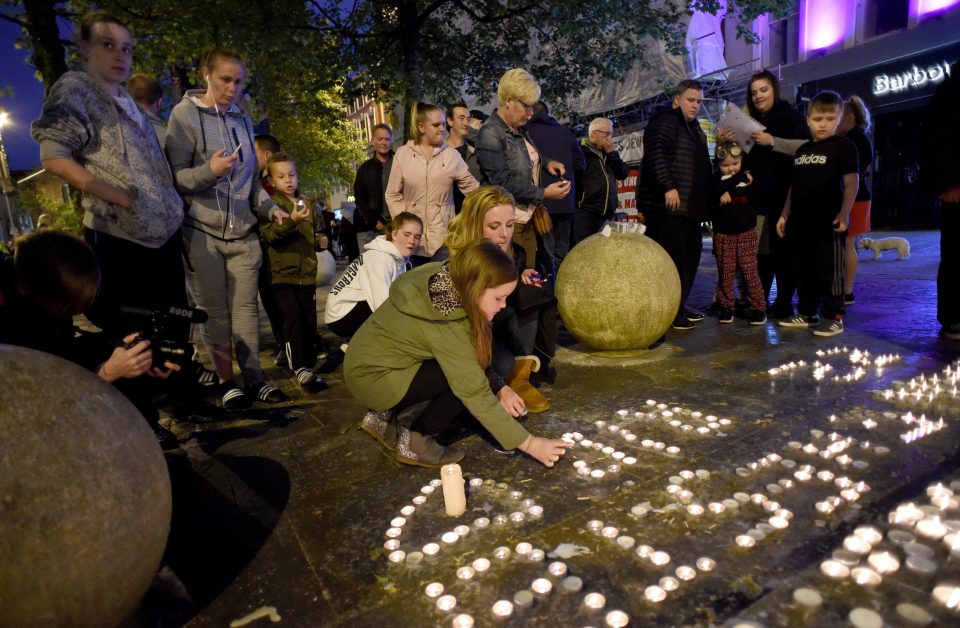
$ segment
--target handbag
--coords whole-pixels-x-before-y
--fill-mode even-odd
[[[553,225],[551,217],[542,204],[535,206],[532,218],[536,232],[540,235],[544,235],[552,230]]]

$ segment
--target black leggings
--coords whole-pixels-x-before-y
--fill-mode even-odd
[[[327,328],[334,334],[340,337],[351,338],[359,329],[362,325],[372,313],[370,308],[366,301],[361,301],[356,303],[352,309],[345,315],[337,320],[327,324]]]
[[[468,414],[462,402],[452,391],[445,375],[436,360],[427,360],[421,364],[406,393],[394,409],[398,413],[417,404],[430,401],[413,422],[410,429],[425,435],[437,435],[457,423],[462,423]]]

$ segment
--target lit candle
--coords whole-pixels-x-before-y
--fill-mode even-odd
[[[848,614],[848,618],[851,624],[856,628],[883,628],[884,623],[882,618],[879,614],[872,610],[864,608],[855,608]]]
[[[879,574],[888,574],[896,572],[900,566],[900,562],[894,555],[885,551],[872,553],[868,558],[868,562]]]
[[[635,543],[635,539],[633,537],[624,535],[617,537],[616,541],[619,546],[625,549],[629,549],[633,547]]]
[[[535,593],[542,596],[549,594],[553,586],[551,581],[545,578],[536,578],[531,584],[531,590]]]
[[[485,517],[479,517],[474,522],[474,527],[480,530],[488,528],[490,524],[490,520]]]
[[[592,592],[585,595],[583,602],[583,604],[589,611],[597,611],[602,609],[606,603],[606,599],[601,593]]]
[[[655,551],[654,548],[648,545],[641,545],[636,548],[635,552],[637,556],[643,559],[649,558],[653,553]]]
[[[692,516],[699,516],[704,513],[704,509],[701,505],[697,504],[692,504],[687,507],[688,513]]]
[[[665,590],[659,586],[653,585],[646,587],[644,594],[647,601],[655,603],[661,602],[668,596]]]
[[[697,559],[696,564],[697,567],[700,571],[707,572],[714,570],[716,567],[716,562],[712,559],[708,557],[702,557]]]
[[[472,566],[477,574],[481,574],[485,573],[490,569],[491,563],[489,559],[482,557],[476,559],[472,562]]]
[[[455,608],[457,603],[456,598],[452,595],[447,594],[442,596],[437,599],[436,605],[438,609],[445,612],[449,612]]]
[[[424,545],[422,549],[423,554],[429,556],[433,556],[437,554],[440,550],[440,546],[436,543],[429,543]]]
[[[937,586],[933,590],[932,595],[935,600],[947,608],[953,610],[960,608],[960,586],[942,584]]]
[[[686,581],[692,580],[696,575],[696,570],[690,566],[684,565],[678,567],[675,572],[676,575],[679,580]]]
[[[880,531],[873,527],[869,526],[862,526],[855,529],[853,534],[857,537],[873,545],[879,543],[882,539],[882,535]]]
[[[666,576],[661,578],[658,583],[661,588],[668,592],[675,591],[679,586],[679,581],[675,578],[671,576]]]
[[[457,569],[456,574],[457,578],[463,580],[469,580],[473,578],[476,573],[472,566],[464,566]]]
[[[850,535],[845,538],[843,544],[844,549],[859,555],[866,555],[872,548],[872,544],[856,536]]]
[[[925,518],[917,522],[915,528],[916,532],[922,536],[928,538],[935,540],[939,540],[947,533],[947,529],[942,523],[938,517]]]
[[[496,548],[493,552],[494,557],[498,560],[503,561],[508,560],[512,552],[508,547],[501,546],[501,547]]]
[[[513,613],[513,604],[507,600],[498,600],[492,607],[492,612],[495,617],[500,618],[507,618]]]
[[[605,623],[610,628],[622,628],[628,625],[629,621],[628,615],[622,611],[618,610],[614,610],[607,613],[605,617]]]
[[[425,586],[425,593],[428,597],[432,598],[436,598],[443,594],[444,590],[444,585],[438,582],[434,582],[429,584]]]
[[[458,541],[460,537],[456,532],[450,531],[444,533],[441,537],[441,541],[446,544],[452,545]]]
[[[668,564],[670,562],[670,558],[669,554],[663,551],[654,551],[650,556],[650,560],[654,565],[661,566]]]
[[[568,576],[562,580],[561,587],[564,592],[571,593],[579,592],[582,588],[583,584],[582,579],[576,576]]]
[[[543,550],[539,549],[533,549],[527,553],[527,559],[532,562],[543,562],[545,554]]]
[[[399,563],[404,561],[406,557],[406,553],[401,550],[395,550],[388,555],[389,561],[395,563]]]
[[[394,539],[390,539],[384,543],[384,549],[390,552],[397,550],[400,546],[399,540]]]
[[[526,518],[524,513],[518,511],[510,513],[509,518],[511,522],[516,523],[522,523]]]
[[[831,560],[826,560],[821,563],[820,568],[821,572],[827,576],[834,579],[843,579],[847,577],[850,572],[847,566],[837,561]]]
[[[515,552],[519,555],[524,555],[531,551],[533,548],[531,544],[527,542],[519,542],[515,548]]]
[[[568,569],[565,563],[557,561],[548,564],[548,573],[555,577],[562,577],[566,575]]]
[[[793,598],[795,602],[804,607],[811,609],[821,607],[823,599],[820,593],[812,589],[806,588],[798,588],[793,593]]]
[[[543,507],[535,504],[528,508],[528,513],[532,518],[537,519],[543,516]]]
[[[452,624],[453,628],[473,628],[474,624],[474,620],[473,617],[467,614],[458,614],[453,620]]]
[[[737,545],[743,548],[750,548],[754,546],[756,542],[751,536],[745,535],[739,535],[734,539]]]

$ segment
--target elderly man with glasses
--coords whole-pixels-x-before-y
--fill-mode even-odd
[[[616,211],[618,203],[617,181],[628,177],[629,168],[622,160],[613,143],[613,126],[611,120],[604,118],[596,118],[589,125],[588,137],[580,141],[585,160],[585,169],[576,173],[575,188],[577,192],[577,208],[574,216],[573,239],[575,245],[585,238],[598,232],[606,221],[610,219]]]

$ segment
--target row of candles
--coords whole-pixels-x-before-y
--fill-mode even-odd
[[[392,563],[418,564],[426,557],[435,557],[443,548],[453,546],[473,531],[479,532],[492,527],[503,527],[509,524],[521,524],[528,520],[541,519],[545,510],[532,499],[524,498],[521,491],[510,491],[507,485],[479,478],[473,478],[468,482],[472,492],[488,486],[503,492],[511,501],[516,503],[517,509],[507,514],[498,514],[490,518],[480,517],[474,520],[471,526],[461,524],[448,531],[441,534],[439,542],[433,541],[426,543],[420,549],[408,552],[401,549],[400,539],[411,520],[418,507],[424,505],[430,496],[443,486],[442,479],[435,479],[421,488],[420,493],[412,499],[412,503],[401,508],[399,516],[393,517],[385,534],[387,540],[384,544],[388,560]]]
[[[945,367],[942,372],[942,377],[936,373],[929,377],[924,373],[912,378],[905,384],[901,382],[894,382],[893,386],[883,391],[882,395],[885,400],[892,400],[895,396],[898,401],[922,402],[931,403],[941,398],[957,399],[958,395],[958,385],[960,385],[960,360]]]
[[[865,377],[870,367],[875,367],[875,377],[882,376],[884,367],[900,360],[899,354],[885,354],[877,356],[871,356],[870,352],[857,349],[850,350],[846,347],[835,347],[831,349],[816,351],[816,357],[823,358],[845,354],[853,365],[853,369],[844,374],[835,374],[832,379],[836,382],[854,382],[859,381]],[[796,371],[807,367],[808,363],[803,360],[787,362],[771,368],[767,371],[770,376],[791,375]],[[812,366],[812,377],[818,381],[822,380],[835,370],[834,365],[827,361],[815,360],[808,366]]]

